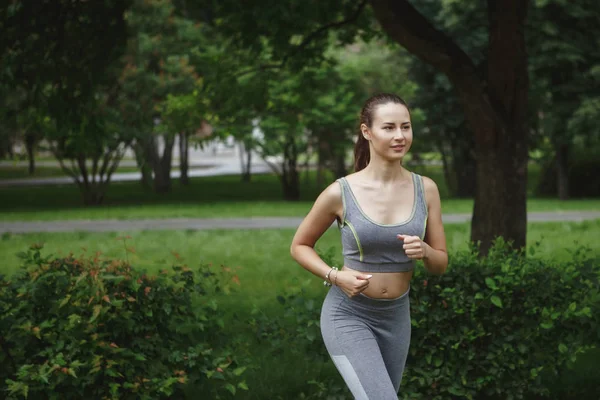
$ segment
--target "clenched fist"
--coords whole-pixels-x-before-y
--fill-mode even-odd
[[[421,238],[417,236],[413,236],[398,234],[397,237],[398,239],[403,241],[403,248],[408,258],[412,259],[421,260],[426,258],[428,246]]]

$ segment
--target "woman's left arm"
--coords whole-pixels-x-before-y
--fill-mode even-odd
[[[448,259],[445,234],[442,219],[440,194],[436,184],[431,178],[423,177],[423,181],[428,212],[425,237],[425,253],[423,259],[426,268],[430,273],[441,275],[446,271],[448,263]]]
[[[432,274],[441,275],[446,271],[448,263],[445,234],[442,222],[441,206],[441,202],[438,188],[434,181],[427,177],[423,177],[425,195],[428,211],[428,215],[424,240],[417,236],[398,235],[398,238],[404,241],[404,249],[408,257],[412,259],[419,259],[423,260],[425,268]]]

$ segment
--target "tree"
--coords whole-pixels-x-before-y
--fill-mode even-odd
[[[530,24],[531,72],[537,82],[535,94],[537,111],[538,141],[549,140],[551,148],[549,156],[550,162],[545,161],[545,172],[556,182],[555,186],[559,199],[564,200],[569,198],[569,170],[574,142],[577,135],[588,136],[588,132],[576,129],[580,124],[571,121],[582,113],[579,109],[589,107],[589,99],[600,95],[600,86],[594,76],[594,71],[600,64],[600,54],[597,50],[600,29],[597,22],[597,15],[600,10],[598,2],[588,0],[573,4],[550,0],[537,3],[533,10]],[[543,177],[542,182],[547,181],[547,177]]]
[[[168,132],[177,132],[179,141],[180,167],[180,183],[185,186],[189,184],[189,147],[190,137],[199,130],[208,113],[208,100],[200,95],[200,91],[196,88],[192,93],[177,95],[167,95],[167,99],[163,102],[161,109],[161,123],[157,129],[164,129]]]
[[[441,156],[445,180],[452,197],[473,198],[475,194],[476,168],[474,145],[474,135],[467,125],[457,96],[448,79],[429,65],[417,61],[410,74],[418,85],[415,103],[422,109],[425,116],[424,128],[419,130],[417,136],[417,145],[426,142],[432,145],[430,150],[437,151]]]
[[[127,20],[131,35],[124,58],[125,66],[122,72],[121,79],[123,90],[120,100],[121,112],[128,128],[136,134],[135,146],[136,156],[142,172],[144,185],[149,185],[149,181],[153,178],[153,187],[156,193],[168,192],[171,188],[171,178],[172,156],[175,138],[180,132],[171,130],[171,128],[178,129],[174,124],[160,124],[162,118],[161,111],[173,112],[173,108],[164,104],[169,95],[182,96],[189,95],[195,88],[195,83],[200,77],[196,65],[191,61],[195,53],[200,52],[204,41],[201,26],[186,18],[177,14],[172,2],[168,0],[136,0],[127,14]],[[188,133],[185,132],[183,144],[187,143]]]
[[[481,243],[481,252],[486,253],[497,235],[514,242],[515,247],[525,247],[527,219],[526,206],[527,182],[528,140],[527,112],[529,83],[525,42],[525,26],[528,4],[527,0],[488,1],[489,38],[484,67],[478,66],[450,37],[434,27],[420,12],[407,1],[370,0],[374,13],[386,33],[405,48],[446,75],[458,93],[467,122],[475,135],[477,174],[475,201],[471,229],[471,240]]]
[[[259,147],[255,135],[255,130],[260,116],[264,114],[266,108],[269,89],[269,76],[266,71],[261,71],[258,67],[262,60],[246,50],[234,46],[230,41],[213,31],[213,42],[205,48],[203,63],[206,67],[204,71],[204,83],[201,94],[206,98],[210,98],[209,107],[211,117],[209,121],[213,127],[216,136],[221,138],[232,137],[238,142],[241,168],[241,180],[247,182],[251,181],[251,170],[252,154]]]
[[[496,236],[502,236],[517,247],[525,246],[527,221],[526,204],[528,145],[527,107],[529,86],[525,40],[525,23],[529,2],[525,0],[489,1],[486,12],[489,25],[487,29],[488,43],[482,62],[478,64],[449,35],[438,29],[416,8],[407,0],[371,0],[358,3],[347,1],[301,1],[281,2],[258,11],[263,2],[256,0],[248,3],[243,9],[234,8],[232,1],[221,1],[212,8],[231,35],[240,41],[240,45],[251,43],[258,49],[263,41],[269,41],[273,47],[274,59],[283,59],[292,65],[305,63],[312,58],[318,59],[326,46],[329,30],[339,29],[341,41],[354,41],[356,35],[373,36],[374,27],[369,17],[373,15],[386,36],[448,77],[457,93],[468,125],[475,135],[475,146],[477,166],[477,185],[471,229],[471,239],[481,244],[482,255],[486,253]]]
[[[260,154],[278,176],[282,186],[284,200],[296,201],[300,199],[300,194],[298,162],[300,154],[306,151],[308,139],[303,113],[305,106],[303,92],[306,88],[305,73],[298,75],[293,75],[286,71],[279,71],[275,73],[270,73],[268,81],[268,100],[266,108],[263,114],[259,116],[258,124],[263,136],[256,142]],[[280,158],[281,162],[269,161],[271,157]]]
[[[58,113],[52,109],[56,107],[64,107],[65,103],[48,106],[51,111],[37,124],[46,132],[45,136],[49,143],[51,151],[59,162],[62,169],[67,175],[71,176],[79,188],[85,205],[98,205],[103,202],[111,177],[125,153],[127,147],[132,139],[122,127],[120,116],[115,106],[116,100],[115,89],[97,87],[95,96],[84,103],[66,102],[70,107],[69,111],[63,113],[60,118],[51,118]]]
[[[123,51],[126,38],[124,12],[129,5],[129,1],[106,0],[93,2],[60,0],[54,2],[17,0],[0,8],[0,28],[3,32],[0,42],[3,52],[0,68],[1,79],[12,87],[23,91],[26,95],[19,107],[16,127],[25,128],[25,139],[33,169],[33,147],[39,130],[52,143],[54,153],[64,170],[71,175],[81,190],[85,204],[97,204],[101,202],[112,173],[122,156],[122,139],[115,124],[114,104],[116,85],[115,67]],[[66,166],[64,160],[71,160],[71,166]],[[92,163],[92,171],[88,171],[88,162]]]

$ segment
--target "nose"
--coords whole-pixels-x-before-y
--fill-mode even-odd
[[[403,133],[402,128],[399,128],[395,130],[394,140],[401,140],[405,139],[405,137]]]

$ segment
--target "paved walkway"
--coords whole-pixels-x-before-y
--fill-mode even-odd
[[[190,218],[168,219],[118,220],[79,220],[57,221],[21,222],[0,222],[0,233],[69,232],[77,231],[96,232],[121,231],[166,230],[184,230],[188,229],[195,230],[220,229],[262,229],[295,228],[301,223],[302,217],[256,217],[252,218],[212,218],[200,219]],[[579,221],[600,219],[600,211],[574,211],[572,212],[533,212],[528,214],[528,222]],[[471,218],[471,214],[448,214],[443,217],[443,222],[447,224],[468,222]]]
[[[226,151],[215,155],[205,152],[200,155],[196,154],[196,158],[190,159],[190,168],[188,172],[189,177],[198,177],[228,175],[237,175],[241,174],[241,166],[239,157],[235,151]],[[61,176],[57,177],[31,178],[7,179],[0,179],[0,188],[4,187],[27,186],[54,185],[66,185],[75,184],[74,180],[68,176]],[[261,174],[273,172],[268,164],[255,154],[253,160],[251,167],[252,174]],[[137,181],[141,179],[141,172],[137,171],[135,172],[128,172],[116,173],[111,176],[111,182],[133,181]],[[119,165],[122,167],[135,167],[136,163],[132,160],[122,160]],[[11,166],[18,165],[23,166],[25,162],[20,162],[16,163],[8,161],[0,161],[0,166]],[[42,161],[37,164],[40,165],[59,167],[58,162],[48,161]],[[180,177],[180,171],[176,169],[171,170],[171,177],[175,179]],[[174,168],[179,167],[178,160],[174,160],[173,163]]]

